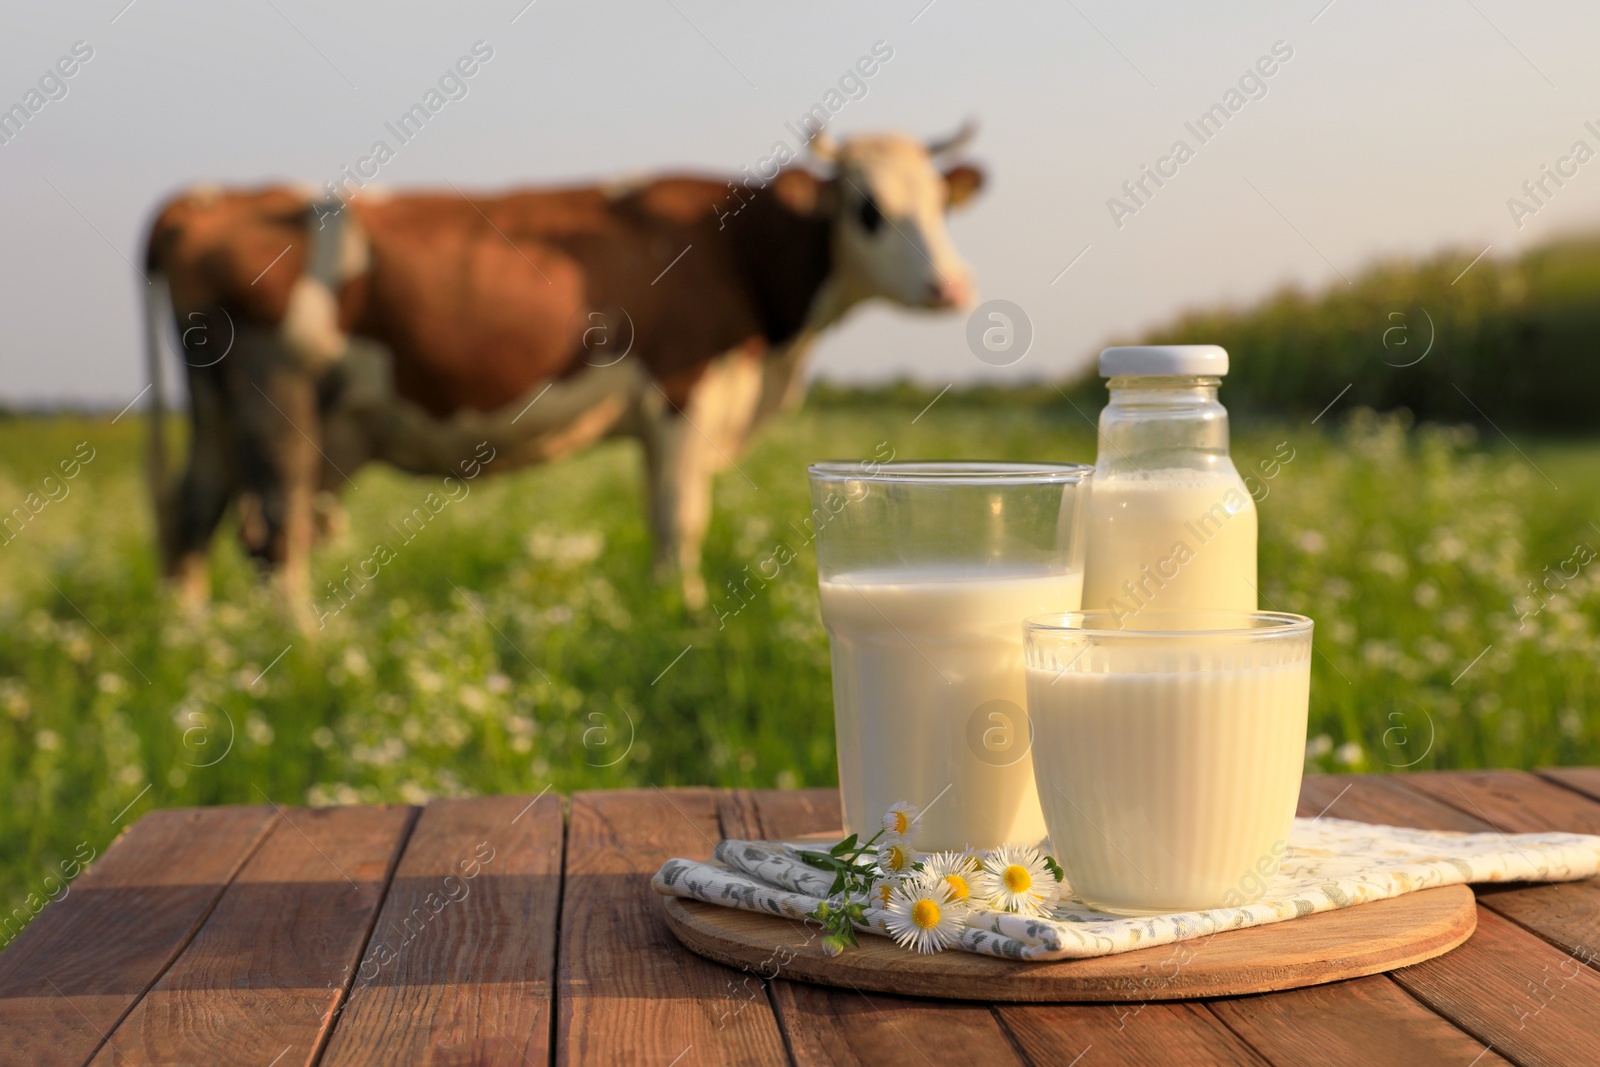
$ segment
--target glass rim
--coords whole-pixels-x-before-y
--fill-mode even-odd
[[[1120,613],[1103,610],[1091,611],[1049,612],[1028,616],[1023,621],[1025,634],[1076,634],[1094,637],[1147,638],[1241,636],[1257,638],[1310,635],[1315,621],[1306,615],[1275,611],[1236,611],[1217,609],[1169,609],[1133,612],[1131,616],[1155,622],[1157,627],[1132,629],[1122,626],[1097,625],[1106,620],[1117,621]],[[1176,624],[1178,620],[1195,620],[1223,624],[1185,627]],[[1161,626],[1162,620],[1173,620],[1172,626]]]
[[[1095,469],[1092,465],[1077,463],[973,460],[907,460],[879,463],[869,460],[827,460],[810,464],[807,469],[810,480],[827,482],[865,481],[936,485],[999,485],[1074,484],[1089,478]]]

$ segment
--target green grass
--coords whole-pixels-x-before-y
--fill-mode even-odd
[[[397,554],[315,640],[298,633],[227,534],[217,542],[214,607],[202,617],[182,617],[164,597],[154,572],[139,423],[73,418],[0,420],[0,510],[18,505],[83,440],[96,451],[63,499],[49,504],[0,550],[0,915],[56,884],[44,881],[85,842],[97,850],[151,807],[218,803],[419,801],[430,795],[690,783],[760,786],[828,785],[835,780],[827,644],[817,613],[813,554],[797,530],[808,510],[804,465],[813,458],[870,456],[883,440],[901,457],[1089,458],[1093,432],[1075,412],[945,405],[913,422],[914,408],[805,411],[775,427],[719,482],[705,568],[715,604],[726,584],[787,541],[799,557],[726,624],[685,612],[676,589],[652,582],[636,452],[611,444],[563,464],[480,480],[407,545],[389,527],[439,484],[373,467],[358,474],[348,537],[316,556],[318,586],[388,541]],[[1235,460],[1249,474],[1285,440],[1295,457],[1268,481],[1260,507],[1262,592],[1268,604],[1316,617],[1311,764],[1334,770],[1600,763],[1597,681],[1598,560],[1522,629],[1512,601],[1581,543],[1600,548],[1600,443],[1519,441],[1523,452],[1464,430],[1421,428],[1359,414],[1342,428],[1237,426]]]

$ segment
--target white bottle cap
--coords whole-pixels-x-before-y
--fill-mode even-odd
[[[1180,376],[1223,376],[1229,371],[1228,355],[1225,349],[1216,345],[1158,345],[1113,347],[1102,350],[1099,357],[1099,372],[1102,377],[1159,375]]]

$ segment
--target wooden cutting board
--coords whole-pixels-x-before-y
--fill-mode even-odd
[[[823,952],[818,925],[671,897],[663,898],[667,923],[679,940],[693,952],[767,980],[775,977],[902,995],[1009,1002],[1137,1002],[1260,993],[1326,983],[1395,969],[1438,956],[1467,940],[1476,928],[1476,901],[1468,885],[1451,885],[1286,921],[1163,946],[1082,960],[1027,963],[953,951],[924,956],[907,952],[886,938],[862,933],[860,947],[833,958]]]

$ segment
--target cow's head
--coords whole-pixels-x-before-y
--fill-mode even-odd
[[[982,186],[984,174],[976,167],[961,163],[941,171],[938,159],[958,152],[977,132],[970,123],[953,137],[927,144],[899,134],[859,136],[836,143],[823,132],[810,143],[813,155],[835,168],[829,200],[834,220],[835,277],[855,300],[879,296],[910,307],[949,308],[969,305],[975,292],[971,271],[951,243],[945,222],[945,211],[968,203]]]

